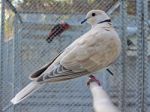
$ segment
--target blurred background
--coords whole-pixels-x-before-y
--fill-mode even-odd
[[[100,9],[106,11],[109,16],[111,17],[113,25],[116,29],[122,41],[122,51],[121,55],[114,65],[109,68],[114,72],[114,77],[105,71],[101,71],[95,74],[101,81],[105,90],[106,90],[112,99],[113,103],[123,112],[150,112],[150,35],[150,12],[150,0],[0,0],[0,31],[1,29],[0,38],[0,111],[3,112],[76,112],[93,112],[92,103],[92,97],[86,83],[88,78],[84,77],[59,83],[51,84],[47,85],[46,88],[42,88],[29,98],[17,105],[13,106],[11,105],[10,101],[18,91],[31,81],[27,78],[32,72],[36,70],[59,54],[65,48],[72,42],[90,29],[90,25],[86,24],[81,25],[80,23],[85,17],[88,11],[95,9]],[[46,40],[49,34],[49,31],[57,24],[63,21],[66,22],[72,27],[60,35],[53,39],[49,44]],[[130,39],[134,44],[127,46],[127,39]]]

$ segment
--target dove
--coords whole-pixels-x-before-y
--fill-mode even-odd
[[[93,107],[95,112],[120,112],[118,108],[113,104],[109,96],[106,92],[102,87],[100,81],[95,77],[92,75],[88,76],[90,77],[88,83],[87,81],[87,85],[88,85],[93,98]]]
[[[65,31],[69,29],[70,27],[71,26],[67,23],[63,21],[61,23],[57,24],[53,27],[49,33],[49,35],[47,39],[46,39],[49,44],[55,37],[60,35],[61,34]]]
[[[61,23],[57,24],[53,27],[49,33],[49,35],[47,39],[46,39],[49,44],[56,36],[58,36],[64,32],[64,31],[68,30],[71,26],[67,23],[63,21]],[[111,73],[109,74],[113,75],[113,72],[111,71],[112,70],[106,69],[108,73]]]
[[[121,51],[121,42],[119,37],[112,25],[110,17],[103,11],[101,10],[92,10],[87,13],[86,17],[81,23],[87,22],[91,25],[91,29],[87,32],[78,38],[67,47],[65,48],[63,52],[59,54],[59,55],[47,64],[36,71],[29,75],[29,80],[30,78],[31,82],[17,94],[11,101],[14,105],[22,101],[32,94],[37,90],[47,84],[59,82],[76,78],[91,74],[99,70],[107,68],[116,61]]]

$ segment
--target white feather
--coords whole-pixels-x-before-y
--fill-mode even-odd
[[[29,84],[18,93],[11,101],[13,104],[16,104],[20,102],[25,99],[34,92],[44,85],[46,84],[41,84],[36,82],[32,82]]]

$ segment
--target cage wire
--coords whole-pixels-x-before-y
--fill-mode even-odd
[[[90,28],[89,24],[81,25],[80,23],[85,17],[87,12],[93,9],[100,9],[106,11],[111,17],[113,25],[116,29],[122,41],[122,53],[118,60],[110,68],[113,72],[115,76],[110,76],[107,72],[103,71],[96,73],[96,75],[102,82],[104,88],[110,96],[114,104],[123,112],[150,112],[150,81],[149,68],[150,60],[149,55],[150,51],[149,42],[150,38],[149,33],[150,32],[149,25],[149,1],[145,0],[1,0],[1,28],[0,61],[1,59],[0,69],[1,73],[0,78],[0,111],[9,112],[48,112],[46,111],[55,112],[63,112],[83,112],[87,111],[89,112],[94,111],[92,105],[92,97],[88,88],[86,85],[87,76],[76,79],[54,84],[50,84],[36,92],[30,97],[21,103],[14,106],[10,104],[11,98],[31,81],[28,78],[29,74],[36,70],[51,60],[61,52],[72,42],[78,37],[87,32]],[[70,29],[54,39],[51,43],[47,43],[46,39],[51,28],[62,21],[64,21],[71,25]],[[135,44],[127,47],[127,39],[129,39]]]

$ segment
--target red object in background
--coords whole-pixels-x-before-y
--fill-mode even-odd
[[[64,22],[57,24],[53,27],[49,33],[49,35],[47,39],[46,39],[49,44],[54,38],[54,37],[59,36],[65,31],[69,29],[70,27],[70,25],[68,23]]]

